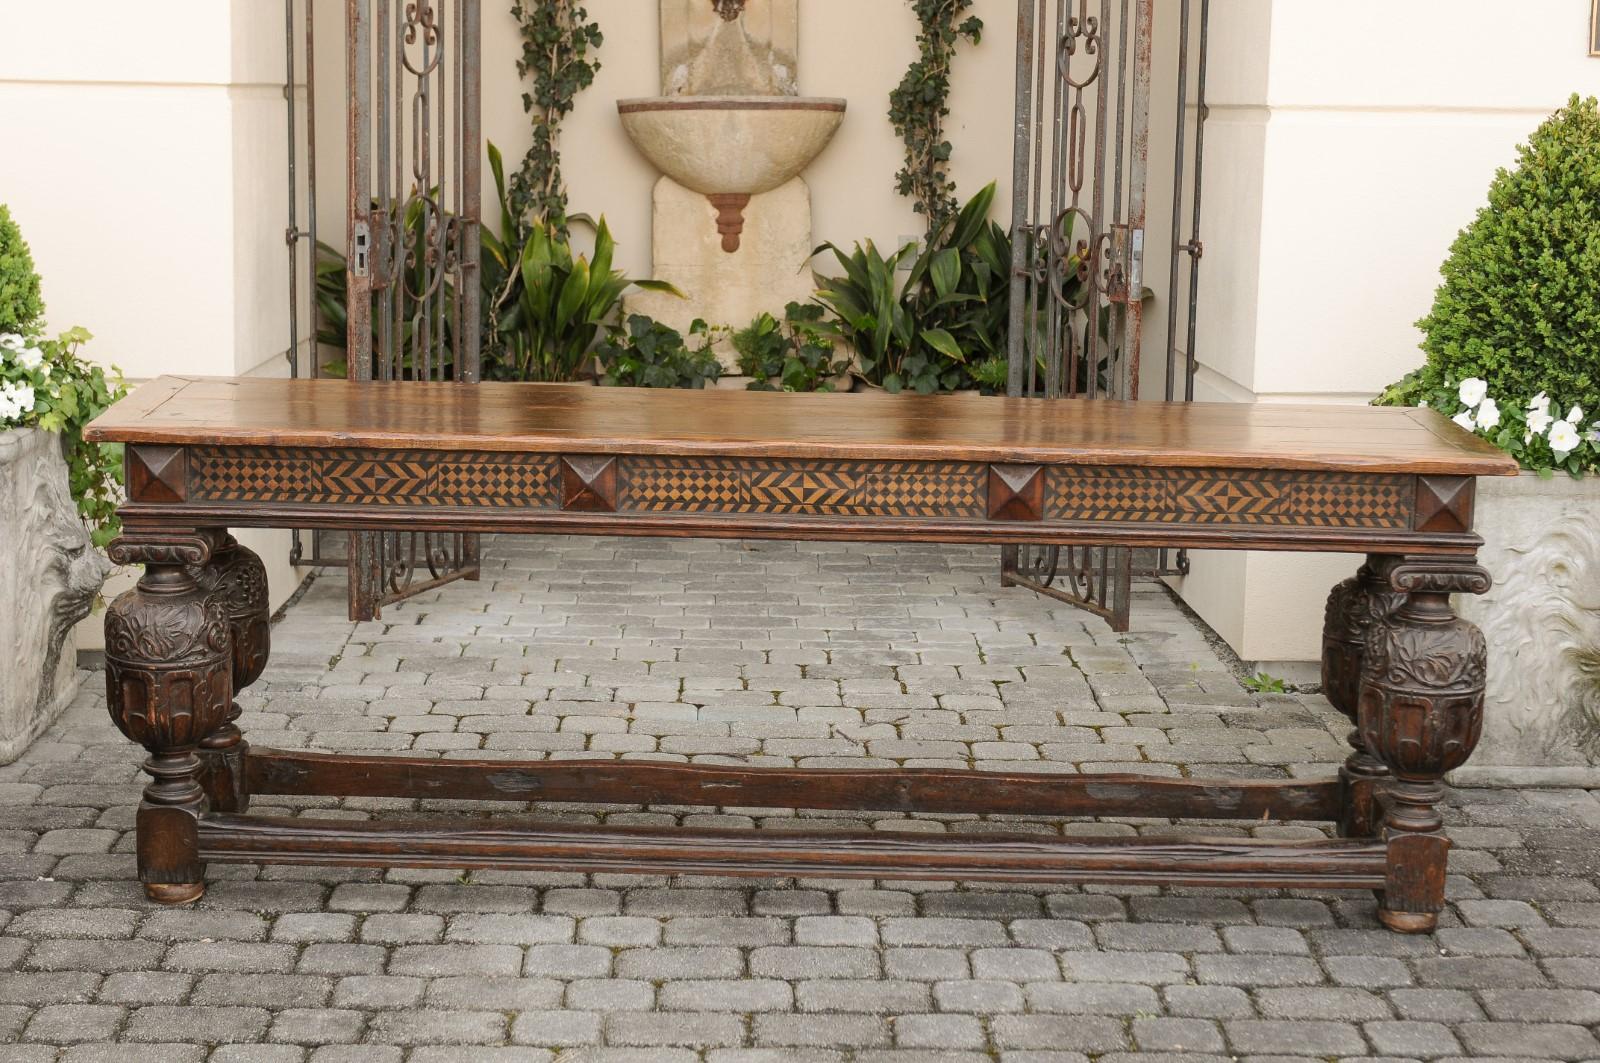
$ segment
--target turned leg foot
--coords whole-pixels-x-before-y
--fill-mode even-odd
[[[204,866],[198,854],[198,820],[208,809],[207,793],[200,783],[200,743],[226,723],[231,703],[231,665],[228,620],[223,598],[194,582],[189,569],[207,562],[221,538],[213,532],[127,534],[113,543],[107,552],[119,564],[143,563],[147,569],[136,587],[113,601],[106,614],[106,668],[108,711],[120,730],[150,753],[143,767],[150,777],[136,818],[136,852],[140,878],[152,899],[168,904],[197,898],[203,891]]]
[[[176,906],[195,903],[203,897],[205,890],[204,882],[182,884],[146,883],[144,889],[148,899],[154,903],[169,906]]]
[[[243,712],[236,698],[261,676],[270,652],[270,616],[266,571],[258,555],[227,535],[208,564],[193,567],[189,574],[201,587],[222,596],[228,617],[231,644],[232,698],[226,723],[199,742],[200,780],[213,811],[241,813],[248,809],[249,796],[245,775],[245,760],[249,747],[236,723]]]
[[[1483,635],[1474,625],[1453,615],[1451,593],[1483,593],[1490,587],[1487,572],[1465,560],[1389,558],[1383,561],[1379,574],[1404,598],[1397,610],[1371,625],[1364,651],[1358,714],[1364,743],[1389,769],[1393,780],[1388,790],[1382,835],[1387,844],[1386,881],[1377,912],[1381,923],[1393,930],[1410,933],[1431,931],[1443,907],[1449,843],[1437,808],[1443,796],[1443,776],[1467,761],[1481,733],[1487,657]]]

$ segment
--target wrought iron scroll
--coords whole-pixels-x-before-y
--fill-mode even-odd
[[[1138,398],[1154,0],[1023,0],[1019,5],[1013,193],[1013,264],[1008,393],[1015,397]],[[1027,587],[1102,615],[1119,631],[1127,628],[1132,568],[1132,553],[1124,548],[1021,546],[1002,551],[1002,583]]]

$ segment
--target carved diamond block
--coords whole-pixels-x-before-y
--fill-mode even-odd
[[[991,520],[1018,521],[1040,521],[1043,515],[1044,483],[1044,468],[1037,465],[1008,465],[996,464],[990,466],[988,494],[988,515]]]
[[[137,502],[181,502],[187,498],[187,455],[184,448],[165,446],[129,446],[126,451],[126,467],[129,498]]]
[[[617,468],[615,458],[602,456],[564,456],[561,461],[562,509],[572,511],[599,512],[615,512],[617,493]]]
[[[1415,529],[1424,532],[1466,532],[1471,530],[1473,518],[1474,479],[1469,477],[1421,476],[1417,478]]]

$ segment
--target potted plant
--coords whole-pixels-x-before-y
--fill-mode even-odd
[[[1433,407],[1519,459],[1525,471],[1519,477],[1479,481],[1475,526],[1486,542],[1481,558],[1496,582],[1489,594],[1459,601],[1460,612],[1482,626],[1491,650],[1489,692],[1483,738],[1461,779],[1484,783],[1600,786],[1600,477],[1600,333],[1600,107],[1595,99],[1573,98],[1521,146],[1516,167],[1496,174],[1485,206],[1452,246],[1432,311],[1421,323],[1427,363],[1385,392],[1379,404]]]
[[[39,280],[29,251],[7,209],[0,205],[0,603],[0,649],[7,663],[0,671],[0,763],[12,763],[70,702],[77,689],[76,651],[71,639],[73,626],[90,612],[111,568],[99,549],[117,533],[115,509],[121,478],[121,448],[84,443],[82,427],[123,394],[120,377],[82,360],[76,351],[90,335],[76,328],[51,339],[43,334]]]

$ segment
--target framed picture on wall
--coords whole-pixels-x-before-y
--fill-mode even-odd
[[[1590,29],[1589,52],[1590,57],[1600,57],[1600,0],[1592,0],[1591,23]]]

